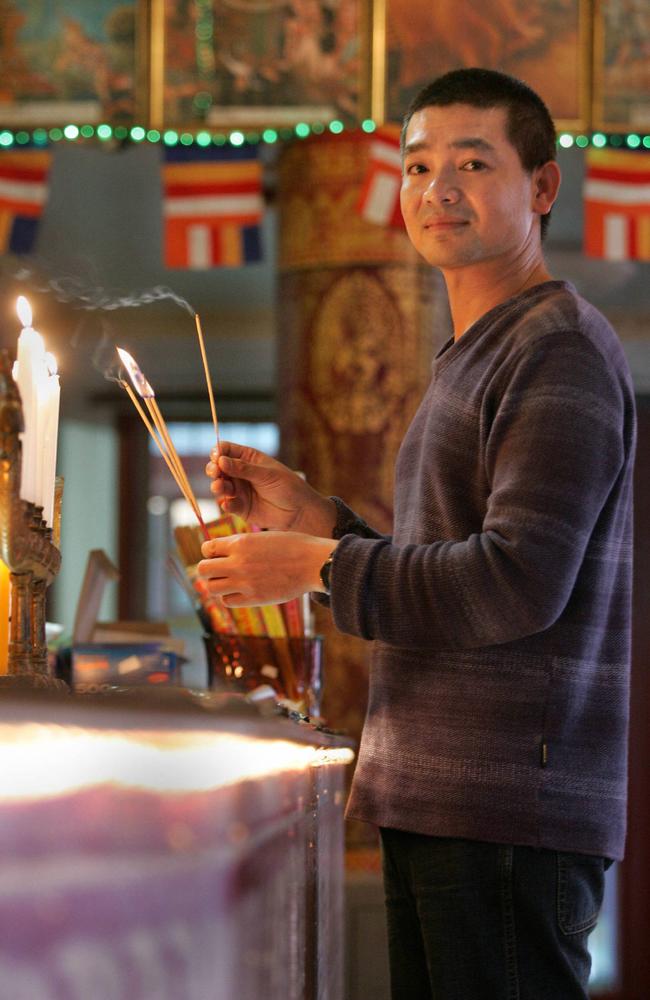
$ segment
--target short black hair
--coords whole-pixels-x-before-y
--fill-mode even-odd
[[[451,71],[439,77],[423,88],[412,100],[403,119],[401,135],[401,146],[404,151],[406,131],[413,115],[426,107],[464,104],[483,109],[502,107],[507,111],[507,137],[516,150],[524,169],[529,173],[551,160],[556,160],[556,130],[550,113],[542,98],[526,84],[512,76],[493,70],[481,68],[464,68]],[[544,240],[550,220],[550,212],[541,217],[541,236]]]

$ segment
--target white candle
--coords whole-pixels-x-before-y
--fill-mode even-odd
[[[37,494],[37,474],[38,452],[37,430],[38,418],[38,385],[45,370],[45,351],[43,339],[39,333],[31,327],[32,315],[28,301],[20,295],[17,305],[18,314],[23,326],[18,342],[17,360],[18,364],[17,381],[20,393],[24,420],[24,432],[22,436],[22,466],[20,495],[22,499],[39,502]]]
[[[43,412],[43,437],[41,443],[42,467],[41,500],[43,508],[43,517],[48,526],[53,527],[53,514],[59,417],[60,387],[56,361],[53,355],[47,353],[48,372],[44,399],[42,408]]]

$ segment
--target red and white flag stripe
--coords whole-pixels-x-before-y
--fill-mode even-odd
[[[0,205],[4,211],[11,211],[14,215],[29,216],[40,216],[48,197],[48,176],[51,159],[51,154],[40,150],[0,151]]]
[[[650,154],[613,150],[589,150],[587,156],[587,170],[584,185],[585,223],[585,254],[614,261],[633,259],[650,260]]]
[[[264,210],[264,203],[261,193],[217,194],[190,194],[184,195],[167,192],[164,204],[164,215],[170,218],[214,217],[253,221],[259,220]]]
[[[404,224],[400,207],[400,194],[402,175],[402,168],[399,138],[391,135],[381,135],[371,141],[369,152],[368,167],[359,199],[358,210],[361,216],[368,222],[386,227],[403,228]]]

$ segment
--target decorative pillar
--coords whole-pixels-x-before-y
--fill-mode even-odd
[[[398,447],[428,383],[432,354],[450,334],[447,300],[440,276],[420,260],[403,230],[385,228],[365,221],[356,210],[372,139],[360,132],[334,136],[325,135],[289,145],[280,156],[278,180],[279,250],[278,355],[279,411],[283,461],[303,472],[319,491],[340,496],[380,531],[391,531],[393,468]],[[338,634],[329,622],[329,615],[317,609],[318,628],[326,634],[324,715],[330,723],[358,739],[365,714],[368,648],[362,641]]]

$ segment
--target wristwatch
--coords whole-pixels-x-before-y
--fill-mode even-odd
[[[325,590],[328,595],[331,593],[331,568],[333,560],[333,552],[327,559],[320,569],[320,578]]]

